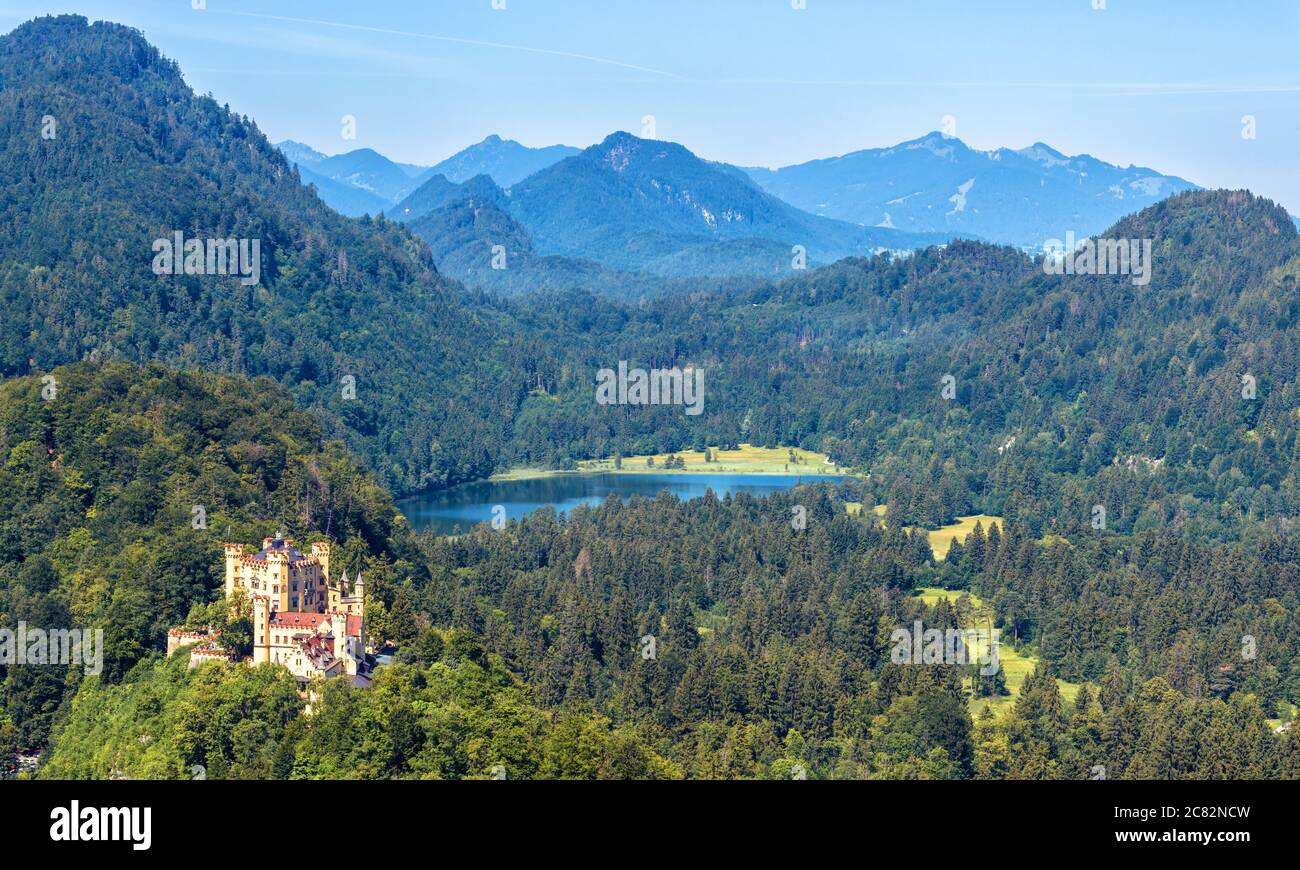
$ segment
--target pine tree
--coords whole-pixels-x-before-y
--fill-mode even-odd
[[[1111,657],[1104,677],[1100,699],[1103,709],[1108,712],[1116,709],[1122,702],[1126,695],[1125,679],[1117,659]]]

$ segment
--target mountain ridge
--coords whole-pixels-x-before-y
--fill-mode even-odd
[[[766,190],[806,210],[866,225],[884,225],[924,231],[961,230],[993,241],[1037,249],[1049,238],[1061,238],[1070,229],[1080,236],[1096,234],[1127,214],[1172,194],[1197,187],[1183,179],[1138,166],[1118,167],[1085,154],[1068,156],[1040,141],[1020,150],[1005,148],[983,151],[970,148],[958,138],[935,131],[890,147],[865,149],[842,155],[812,160],[774,170],[751,167],[744,170]]]
[[[529,231],[539,252],[592,259],[614,268],[663,270],[665,263],[712,245],[723,250],[724,272],[750,269],[761,275],[788,269],[798,244],[814,262],[886,248],[904,249],[946,240],[950,235],[915,236],[892,230],[871,230],[811,215],[770,195],[732,167],[703,160],[678,143],[643,139],[618,130],[600,142],[529,177],[509,189],[508,211]],[[753,251],[758,243],[767,250]]]
[[[479,175],[486,175],[502,188],[507,188],[529,176],[569,156],[580,153],[580,149],[564,145],[555,145],[533,148],[492,133],[479,142],[469,146],[431,167],[428,174],[441,174],[454,183],[460,183]]]

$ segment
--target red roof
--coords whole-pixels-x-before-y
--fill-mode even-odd
[[[279,627],[303,627],[315,629],[328,617],[324,614],[288,611],[274,613],[270,624]]]
[[[346,622],[346,631],[348,636],[355,637],[360,637],[361,629],[361,617],[358,615],[348,615]]]

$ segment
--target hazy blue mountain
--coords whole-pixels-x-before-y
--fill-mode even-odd
[[[392,206],[389,201],[369,191],[340,182],[316,172],[308,167],[312,164],[296,163],[302,183],[314,185],[322,201],[341,214],[354,217],[366,214],[377,214]]]
[[[662,264],[662,271],[620,271],[582,257],[537,254],[527,231],[505,212],[499,200],[471,195],[434,208],[409,223],[409,228],[428,243],[439,272],[471,287],[510,296],[551,290],[563,292],[582,291],[628,302],[657,297],[673,297],[743,285],[754,280],[746,274],[714,279],[700,279],[691,270],[705,271],[688,255],[670,264]],[[503,268],[493,268],[493,248],[499,245],[504,253]],[[715,254],[705,247],[693,252],[713,265]],[[752,243],[757,249],[768,243],[753,239]],[[734,258],[737,252],[727,252]]]
[[[409,178],[424,180],[430,173],[430,168],[425,166],[415,164],[403,163],[395,163]]]
[[[411,230],[427,242],[440,272],[474,287],[491,290],[508,295],[548,288],[597,290],[626,296],[631,292],[626,277],[595,263],[578,258],[537,255],[527,232],[491,198],[467,197],[443,204],[428,210],[410,225]],[[493,268],[494,249],[498,247],[503,253],[502,268]]]
[[[355,215],[385,210],[405,198],[427,182],[440,176],[449,183],[460,184],[482,174],[501,186],[508,186],[568,156],[579,153],[578,149],[560,145],[541,148],[532,148],[493,135],[432,167],[396,162],[367,147],[330,157],[300,142],[288,139],[276,145],[293,163],[313,174],[309,180],[317,183],[322,199],[341,213]],[[319,179],[327,179],[336,185],[322,183]]]
[[[803,245],[810,261],[824,262],[881,249],[910,249],[947,240],[953,233],[912,234],[894,229],[867,228],[810,214],[767,193],[736,168],[701,160],[680,144],[642,139],[620,131],[591,147],[533,175],[507,189],[509,213],[529,232],[539,253],[588,258],[618,269],[652,271],[663,274],[723,274],[739,272],[776,273],[790,269],[792,245]]]
[[[302,170],[310,172],[312,177],[304,176],[304,181],[316,182],[322,199],[342,214],[378,213],[389,207],[418,187],[428,174],[428,169],[416,165],[397,163],[369,148],[358,149],[330,157],[300,142],[285,139],[276,146],[292,162]],[[321,179],[336,183],[326,185]]]
[[[562,145],[532,148],[511,140],[504,140],[496,135],[491,135],[480,142],[470,146],[432,167],[428,175],[441,174],[450,181],[460,183],[480,174],[490,176],[500,187],[508,187],[541,170],[567,157],[580,153],[580,149]]]
[[[490,176],[480,174],[462,183],[454,183],[441,174],[435,174],[424,180],[420,186],[386,213],[396,220],[409,222],[414,221],[434,210],[467,199],[475,199],[501,205],[505,203],[506,195]]]
[[[275,146],[292,162],[301,165],[314,165],[326,160],[328,156],[303,143],[292,140],[284,140]]]
[[[912,232],[965,233],[998,242],[1036,247],[1073,229],[1079,238],[1102,231],[1122,217],[1178,192],[1197,188],[1188,181],[1138,166],[1118,167],[1085,155],[1069,157],[1041,143],[1019,150],[977,151],[957,139],[937,132],[890,148],[865,150],[777,169],[750,168],[745,170],[763,189],[800,208],[820,215],[874,227],[890,227]]]
[[[372,193],[394,203],[416,186],[412,178],[400,165],[369,148],[363,148],[326,158],[315,165],[313,171],[349,185]]]

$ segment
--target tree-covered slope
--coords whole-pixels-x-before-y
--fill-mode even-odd
[[[318,422],[273,382],[118,363],[82,363],[0,383],[0,620],[10,628],[23,620],[33,627],[104,630],[102,681],[116,684],[140,659],[165,649],[166,628],[185,622],[194,604],[205,604],[221,594],[223,541],[253,542],[282,529],[302,541],[326,535],[338,543],[339,565],[369,566],[374,593],[382,600],[388,581],[424,574],[409,530],[393,508],[389,495],[355,465],[340,443],[325,440]],[[17,727],[22,747],[42,747],[85,670],[16,665],[0,669],[5,717]]]
[[[915,492],[919,465],[947,461],[967,507],[983,498],[998,508],[1010,487],[989,482],[1032,466],[1079,482],[1112,465],[1159,460],[1178,480],[1154,507],[1124,496],[1123,521],[1178,517],[1189,494],[1220,523],[1254,500],[1266,514],[1286,514],[1292,501],[1295,228],[1281,208],[1243,192],[1192,192],[1166,200],[1122,221],[1106,235],[1153,239],[1151,281],[1141,286],[1126,276],[1054,276],[1015,250],[962,241],[902,258],[853,259],[771,280],[698,281],[641,293],[645,280],[541,255],[531,234],[495,203],[453,202],[420,229],[462,272],[488,275],[506,293],[531,271],[557,290],[507,302],[465,293],[433,271],[431,250],[406,228],[383,219],[342,219],[301,186],[285,159],[250,124],[187,90],[174,67],[128,29],[62,18],[34,21],[0,40],[6,58],[0,95],[8,186],[0,213],[0,289],[8,316],[0,326],[0,368],[15,375],[90,355],[166,362],[271,377],[291,388],[301,405],[321,410],[330,434],[343,434],[386,483],[401,491],[470,479],[511,464],[563,464],[579,458],[743,441],[819,448]],[[660,181],[659,158],[762,199],[749,182],[660,144],[624,136],[533,175],[509,200],[542,197],[543,181],[574,165],[624,199],[636,199]],[[689,418],[669,408],[605,407],[593,402],[593,373],[620,360],[646,365],[702,364],[706,371],[705,413]],[[151,242],[179,228],[190,235],[262,238],[263,282],[250,289],[231,276],[154,276]],[[663,214],[698,223],[699,209],[664,193]],[[491,270],[490,236],[509,238],[506,270]],[[1241,400],[1242,376],[1255,378],[1256,400]],[[55,139],[40,137],[46,113],[59,121]],[[954,377],[954,402],[939,392],[945,374]],[[573,291],[609,280],[612,294]],[[357,398],[343,398],[351,375]]]
[[[1295,283],[1300,266],[1295,232],[1283,209],[1241,191],[1185,193],[1120,223],[1107,236],[1152,239],[1152,280],[1135,286],[1132,276],[1052,275],[1016,250],[963,241],[901,259],[846,260],[828,268],[718,294],[658,300],[647,311],[577,296],[522,300],[534,313],[516,315],[550,346],[571,347],[581,362],[554,372],[552,393],[561,397],[516,422],[514,438],[534,444],[564,443],[567,431],[585,436],[574,456],[663,451],[707,443],[799,444],[898,484],[902,500],[920,499],[918,516],[930,523],[942,517],[921,471],[938,462],[976,507],[982,494],[1002,494],[982,505],[997,514],[1023,475],[1053,479],[1026,510],[1038,525],[1087,521],[1086,512],[1059,502],[1065,481],[1088,488],[1088,505],[1104,502],[1101,492],[1113,486],[1112,522],[1148,524],[1201,517],[1212,525],[1238,523],[1247,514],[1281,519],[1297,512],[1297,367]],[[693,420],[665,409],[590,409],[587,372],[622,358],[653,365],[696,362],[707,370],[705,411]],[[1160,492],[1151,493],[1135,466],[1158,473]],[[952,376],[952,399],[944,397],[944,376]]]
[[[303,779],[468,778],[675,779],[683,774],[634,728],[582,710],[545,710],[532,703],[525,688],[470,633],[428,631],[412,664],[380,668],[370,689],[357,689],[337,680],[323,686],[308,718],[294,678],[283,667],[211,664],[188,671],[185,656],[142,662],[123,685],[109,686],[94,676],[81,688],[39,774],[42,778],[217,779]]]
[[[411,599],[436,624],[472,630],[526,680],[538,702],[555,708],[589,707],[659,737],[686,776],[708,778],[790,777],[800,767],[808,778],[1093,778],[1100,763],[1110,779],[1300,777],[1300,742],[1294,732],[1275,734],[1267,718],[1282,716],[1300,696],[1300,604],[1294,535],[1272,534],[1258,543],[1215,544],[1189,540],[1180,530],[1074,535],[1071,540],[1042,538],[1021,522],[976,533],[936,566],[925,539],[890,519],[883,527],[871,511],[848,515],[842,499],[863,497],[858,485],[831,487],[822,483],[767,497],[616,499],[560,517],[545,510],[496,531],[484,523],[467,535],[431,542],[432,581]],[[1042,659],[1002,715],[982,712],[996,697],[998,682],[978,680],[975,668],[898,660],[896,629],[988,626],[961,592],[929,600],[912,594],[922,584],[970,590],[991,604],[1008,662],[1014,653]],[[789,521],[796,504],[806,511],[803,529]]]
[[[176,67],[128,27],[63,16],[32,21],[0,39],[0,173],[7,179],[0,201],[0,373],[17,375],[94,355],[143,362],[152,359],[249,375],[268,375],[293,388],[302,404],[327,408],[387,482],[399,488],[417,488],[480,475],[492,469],[512,386],[508,369],[497,369],[501,388],[486,396],[470,378],[479,357],[500,335],[493,312],[468,302],[437,275],[426,247],[405,229],[386,220],[343,219],[303,186],[288,162],[248,120],[189,90]],[[232,275],[154,275],[154,243],[179,231],[187,238],[259,239],[262,281],[251,288]],[[356,378],[356,400],[343,399],[346,376]]]

